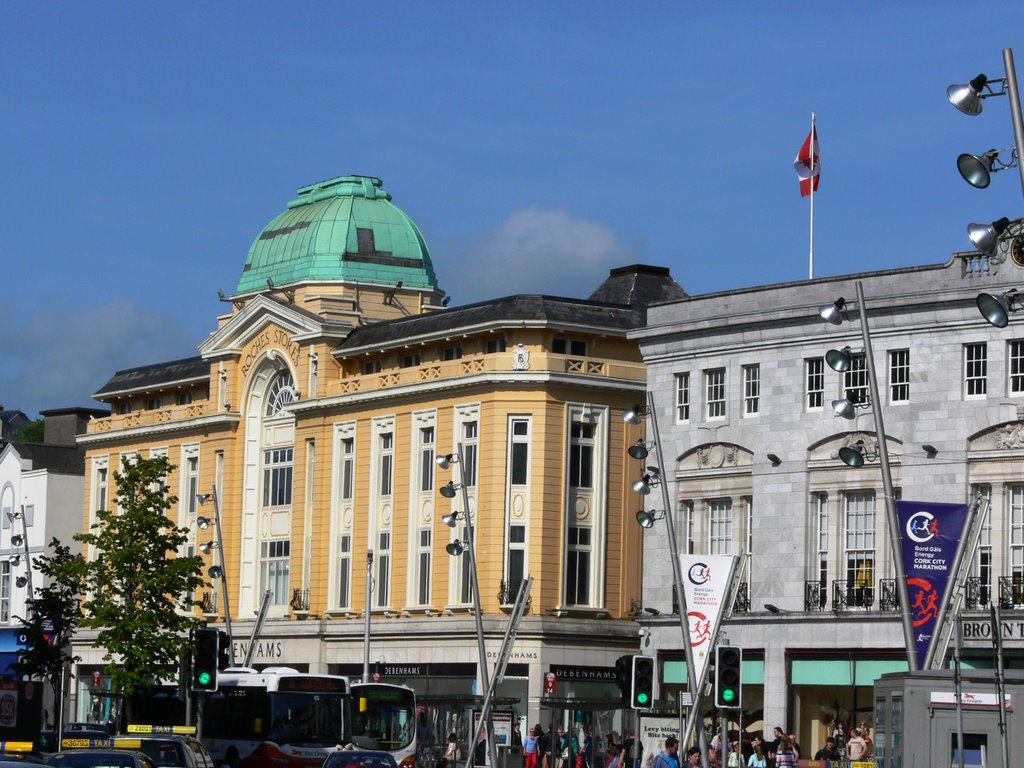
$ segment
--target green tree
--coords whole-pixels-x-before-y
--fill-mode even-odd
[[[42,419],[36,419],[23,427],[19,432],[15,439],[20,442],[27,443],[43,443],[44,435],[44,423]]]
[[[68,665],[81,660],[70,653],[70,640],[76,629],[81,616],[80,601],[85,565],[84,558],[54,537],[50,544],[51,553],[33,557],[33,576],[44,580],[43,586],[34,587],[34,595],[27,600],[28,617],[17,617],[25,638],[25,647],[13,665],[18,674],[30,677],[41,676],[51,685],[58,708],[63,700],[64,672]]]
[[[104,648],[113,690],[122,694],[129,709],[132,693],[150,687],[172,669],[177,671],[181,655],[188,644],[188,632],[199,624],[191,609],[192,594],[203,584],[200,557],[179,554],[189,538],[189,529],[174,526],[167,514],[178,499],[167,494],[166,477],[173,468],[165,456],[148,459],[122,460],[121,471],[114,474],[117,490],[116,511],[99,510],[89,532],[75,535],[75,539],[91,547],[95,555],[86,564],[83,626],[98,630],[97,643]]]

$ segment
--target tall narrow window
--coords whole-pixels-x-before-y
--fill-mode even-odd
[[[847,604],[852,606],[869,607],[873,604],[874,595],[875,545],[875,495],[873,491],[850,492],[846,496],[846,533],[845,537],[846,561],[846,596]]]
[[[11,564],[5,559],[0,565],[0,622],[8,622],[10,619],[11,605]]]
[[[430,604],[430,592],[432,565],[432,530],[428,528],[419,529],[418,536],[417,567],[418,574],[417,589],[417,597],[418,605],[425,606]]]
[[[732,499],[713,499],[708,502],[709,515],[710,549],[709,554],[732,554],[733,527],[732,506]]]
[[[568,533],[568,547],[566,573],[566,605],[589,605],[589,599],[591,552],[591,528],[582,526],[570,525]]]
[[[893,350],[889,352],[889,391],[891,403],[902,403],[909,402],[910,396],[910,352],[908,348],[901,350]]]
[[[861,353],[850,354],[850,367],[844,372],[844,396],[853,404],[867,403],[869,399],[868,390],[868,373],[865,354]]]
[[[824,360],[820,357],[805,359],[805,408],[809,411],[822,410],[824,401]]]
[[[376,554],[377,570],[377,582],[376,586],[377,596],[377,606],[381,608],[389,606],[390,602],[390,586],[389,582],[391,550],[391,536],[389,532],[381,532],[378,537],[378,550]]]
[[[96,491],[95,502],[96,510],[106,511],[108,503],[108,469],[105,465],[97,469],[96,474]]]
[[[742,369],[743,379],[743,412],[744,416],[755,416],[759,414],[760,410],[760,368],[758,364],[744,365]]]
[[[262,590],[269,590],[271,594],[271,605],[286,605],[288,600],[290,545],[290,540],[264,540],[261,544],[261,584]]]
[[[344,534],[339,537],[338,556],[338,588],[337,607],[342,608],[351,608],[351,573],[352,539],[351,534]]]
[[[467,553],[463,553],[458,559],[460,571],[460,588],[459,593],[460,603],[464,605],[472,602],[472,584],[470,570],[470,559]],[[466,542],[469,538],[469,530],[464,525],[461,529],[461,541]]]
[[[340,493],[342,501],[349,501],[353,499],[354,491],[354,438],[349,437],[341,439],[341,451],[342,457],[340,475]]]
[[[983,343],[964,344],[964,390],[966,398],[981,398],[987,395],[987,345]]]
[[[1010,571],[1015,580],[1020,580],[1024,575],[1024,485],[1015,484],[1008,487],[1008,492],[1010,507],[1010,526],[1009,549]]]
[[[526,419],[511,419],[510,470],[510,484],[515,485],[526,485],[528,481],[529,469],[529,430],[530,422]]]
[[[1011,394],[1020,394],[1024,393],[1024,341],[1018,340],[1009,342],[1008,357],[1009,387],[1008,388]]]
[[[725,368],[708,369],[704,372],[705,382],[705,391],[706,411],[708,419],[722,419],[726,417],[726,384],[725,379],[726,373]]]
[[[519,586],[525,577],[525,565],[526,525],[514,524],[509,526],[509,539],[507,573],[507,580],[508,588],[505,603],[512,604],[518,592]]]
[[[394,448],[393,433],[389,432],[379,433],[379,494],[383,497],[390,497],[393,492]]]
[[[265,508],[291,505],[292,498],[293,454],[293,447],[268,449],[264,451],[263,486],[263,504]]]
[[[570,488],[593,488],[593,480],[594,425],[588,423],[572,422],[571,428],[569,483]]]
[[[676,393],[676,421],[680,423],[688,422],[690,418],[690,377],[688,372],[686,373],[679,373],[675,375]]]
[[[467,421],[462,424],[463,456],[463,471],[462,478],[467,488],[475,488],[477,484],[477,472],[479,437],[478,430],[478,422],[474,421]]]
[[[817,493],[814,498],[816,508],[818,577],[818,608],[823,609],[826,603],[828,591],[829,520],[828,496],[823,493]]]
[[[193,518],[197,513],[197,509],[199,489],[199,458],[195,455],[191,455],[186,458],[186,476],[185,491],[187,495],[186,507],[188,516]]]
[[[435,432],[433,427],[425,427],[420,429],[420,491],[428,492],[433,491],[435,464]]]
[[[992,489],[990,485],[977,485],[972,487],[972,497],[981,497],[981,509],[983,513],[977,550],[972,570],[978,581],[978,606],[986,606],[990,604],[992,594],[993,574],[992,528],[991,501]]]

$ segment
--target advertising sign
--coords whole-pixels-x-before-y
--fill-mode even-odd
[[[694,655],[696,679],[703,680],[709,657],[713,652],[721,618],[723,605],[726,599],[736,558],[731,555],[700,555],[682,554],[680,559],[688,616],[690,639]],[[691,680],[688,685],[692,691],[695,686]]]
[[[902,534],[902,554],[906,576],[906,585],[914,636],[914,647],[919,669],[925,669],[938,620],[948,601],[948,588],[953,575],[953,567],[959,545],[963,537],[968,517],[968,505],[900,500],[896,502],[898,523]]]
[[[670,736],[678,738],[680,725],[678,717],[648,716],[640,715],[637,739],[640,746],[640,764],[645,768],[651,768],[656,756],[664,750],[666,739]]]
[[[513,713],[509,711],[497,711],[491,710],[491,718],[496,746],[510,745],[513,722]],[[474,750],[474,765],[481,766],[489,765],[489,757],[484,738],[484,730],[480,729],[481,710],[473,710],[474,733],[479,733],[478,741]]]

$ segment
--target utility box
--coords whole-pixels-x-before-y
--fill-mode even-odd
[[[934,768],[959,768],[960,725],[962,721],[964,768],[997,768],[1003,765],[1003,732],[1000,727],[1001,714],[994,670],[962,670],[958,709],[954,670],[934,670],[885,674],[874,684],[874,748],[878,768],[912,768],[923,766]],[[1015,765],[1024,751],[1024,712],[1015,712],[1015,705],[1024,707],[1024,670],[1006,670],[1003,683],[1006,748],[1010,757],[1009,765]]]
[[[505,745],[498,745],[498,759],[500,768],[523,768],[524,762],[524,754],[522,746]]]

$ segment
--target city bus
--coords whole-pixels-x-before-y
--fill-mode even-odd
[[[352,743],[363,749],[388,751],[401,768],[414,768],[417,748],[417,711],[414,691],[407,686],[381,683],[352,683]]]
[[[260,671],[244,668],[232,668],[218,674],[218,690],[206,696],[203,706],[201,737],[217,764],[238,768],[261,768],[268,765],[290,768],[321,766],[329,752],[340,750],[351,741],[350,718],[350,685],[347,677],[302,673],[288,667],[273,667]]]

